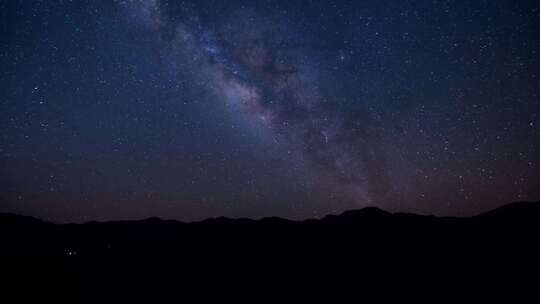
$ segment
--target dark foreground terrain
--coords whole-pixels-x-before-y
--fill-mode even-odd
[[[152,218],[145,220],[61,225],[48,223],[34,218],[0,213],[0,229],[3,285],[2,295],[7,291],[22,302],[31,299],[73,303],[136,302],[161,303],[173,297],[177,301],[189,297],[203,298],[256,295],[260,299],[282,295],[292,292],[304,300],[331,295],[332,303],[339,295],[352,292],[361,297],[380,289],[380,296],[396,296],[408,293],[423,295],[434,293],[444,298],[463,291],[473,291],[482,296],[492,295],[514,283],[524,289],[538,285],[539,279],[537,264],[539,257],[540,203],[514,203],[471,218],[452,218],[389,213],[375,208],[367,208],[321,219],[298,222],[275,218],[256,220],[217,218],[189,224]]]

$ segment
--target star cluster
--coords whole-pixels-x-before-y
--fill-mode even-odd
[[[214,1],[127,0],[123,1],[1,1],[2,45],[0,52],[1,101],[0,174],[0,211],[25,213],[56,221],[82,221],[156,216],[189,220],[218,216],[245,217],[280,216],[291,218],[315,217],[348,209],[375,206],[389,210],[444,215],[472,215],[516,200],[539,200],[540,88],[540,6],[533,1],[477,1],[470,3],[452,1]]]

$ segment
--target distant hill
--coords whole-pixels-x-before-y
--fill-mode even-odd
[[[154,218],[138,221],[91,222],[84,224],[53,224],[29,217],[0,213],[0,239],[1,273],[8,285],[2,285],[2,290],[10,292],[19,299],[19,303],[51,301],[69,303],[154,303],[169,302],[163,299],[184,299],[188,293],[198,299],[234,295],[250,300],[274,296],[279,302],[294,293],[300,303],[308,297],[318,299],[325,292],[330,295],[326,302],[334,303],[345,290],[356,299],[365,299],[367,292],[374,292],[378,299],[391,295],[402,299],[403,293],[394,292],[397,285],[405,291],[416,290],[419,294],[444,288],[437,296],[447,297],[471,288],[484,296],[506,288],[496,287],[506,280],[519,283],[521,288],[535,282],[524,279],[538,274],[540,203],[523,203],[510,204],[478,216],[463,218],[441,217],[386,212],[376,208],[367,208],[305,221],[294,221],[278,218],[265,218],[260,220],[217,218],[191,223]],[[372,287],[382,288],[385,292],[377,292]],[[524,293],[512,293],[513,298]]]
[[[507,205],[477,216],[464,218],[425,216],[401,213],[390,213],[374,207],[348,211],[338,215],[331,215],[318,219],[295,221],[278,218],[265,218],[260,220],[219,218],[207,219],[199,222],[187,223],[156,218],[134,221],[91,222],[83,224],[52,224],[30,217],[11,214],[0,214],[0,230],[5,245],[1,255],[8,256],[69,256],[154,255],[194,254],[203,248],[209,249],[224,246],[239,252],[262,249],[274,251],[303,251],[328,245],[365,255],[370,253],[363,250],[365,246],[376,245],[376,250],[385,255],[387,250],[400,249],[402,253],[420,252],[424,249],[434,250],[443,255],[453,252],[458,256],[465,253],[465,247],[472,254],[489,250],[505,250],[502,245],[527,246],[526,237],[540,228],[540,203],[520,202]]]

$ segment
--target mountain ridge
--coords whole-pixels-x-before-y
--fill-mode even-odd
[[[295,221],[272,217],[258,220],[218,218],[189,223],[153,218],[132,221],[90,222],[82,224],[52,224],[31,217],[0,213],[0,255],[10,268],[7,275],[3,266],[3,275],[11,280],[18,277],[25,294],[28,284],[62,294],[67,286],[90,303],[101,303],[112,294],[119,295],[115,303],[124,303],[126,295],[134,302],[141,300],[139,294],[146,290],[151,290],[149,303],[162,286],[170,286],[174,296],[185,283],[200,286],[221,286],[228,283],[232,289],[246,286],[250,290],[264,283],[268,286],[285,285],[297,288],[299,283],[306,286],[305,293],[322,290],[331,284],[338,285],[340,292],[343,283],[352,285],[350,290],[357,290],[359,278],[368,283],[378,278],[377,284],[387,285],[389,279],[401,284],[411,282],[411,277],[419,277],[432,286],[439,286],[443,279],[454,289],[455,283],[466,281],[469,286],[477,286],[482,279],[490,289],[501,280],[494,273],[499,274],[503,271],[517,271],[535,276],[538,269],[540,252],[537,244],[540,228],[540,203],[517,202],[471,217],[440,217],[388,212],[375,208],[347,211],[339,215],[329,215],[322,218]],[[519,276],[515,275],[507,276],[513,280]]]
[[[79,223],[56,223],[48,221],[32,216],[6,212],[0,212],[0,222],[18,219],[29,222],[32,221],[36,223],[58,225],[87,225],[96,224],[119,223],[172,223],[188,225],[192,224],[196,225],[221,223],[242,222],[246,223],[271,222],[304,223],[326,221],[338,218],[387,217],[416,217],[442,219],[468,219],[486,217],[497,215],[508,215],[508,213],[515,213],[526,208],[535,208],[540,210],[540,202],[526,201],[518,201],[509,203],[476,215],[468,216],[440,216],[429,214],[419,214],[407,212],[390,212],[374,206],[370,206],[359,209],[354,209],[346,210],[338,214],[328,214],[318,218],[309,218],[301,220],[296,220],[273,216],[263,217],[258,219],[254,219],[242,217],[235,218],[222,216],[216,217],[210,217],[205,219],[194,221],[184,221],[173,219],[164,219],[159,217],[153,216],[147,218],[139,219],[100,221],[95,220]]]

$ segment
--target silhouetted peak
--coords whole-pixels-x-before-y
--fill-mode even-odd
[[[320,219],[307,219],[300,222],[277,217],[268,217],[257,220],[245,218],[236,218],[238,219],[224,217],[210,218],[196,222],[188,223],[175,220],[165,220],[158,217],[151,217],[143,220],[135,221],[118,221],[98,222],[94,221],[83,224],[95,226],[103,224],[112,225],[129,225],[139,223],[149,224],[190,225],[212,225],[217,224],[221,225],[228,224],[240,225],[257,223],[270,225],[275,224],[302,223],[335,222],[344,222],[368,221],[386,218],[402,218],[417,219],[421,218],[426,219],[430,218],[437,219],[437,217],[406,213],[391,213],[375,207],[367,207],[359,210],[349,210],[337,215],[328,215]],[[540,202],[515,202],[484,213],[474,217],[485,218],[514,218],[531,219],[540,214]],[[49,223],[33,217],[6,213],[0,213],[0,224],[17,225],[45,224]],[[446,217],[446,219],[452,219],[452,217]]]
[[[45,222],[40,219],[35,218],[31,216],[26,216],[8,213],[0,213],[0,222],[3,224],[43,224],[47,223]]]
[[[487,212],[480,214],[479,217],[521,217],[525,218],[537,215],[540,211],[540,202],[514,202],[509,204],[508,204]]]
[[[151,217],[143,220],[142,221],[142,222],[152,224],[158,224],[163,223],[166,221],[158,217]]]
[[[342,213],[339,217],[377,217],[386,216],[390,215],[390,213],[376,207],[368,207],[358,210],[349,210]]]

